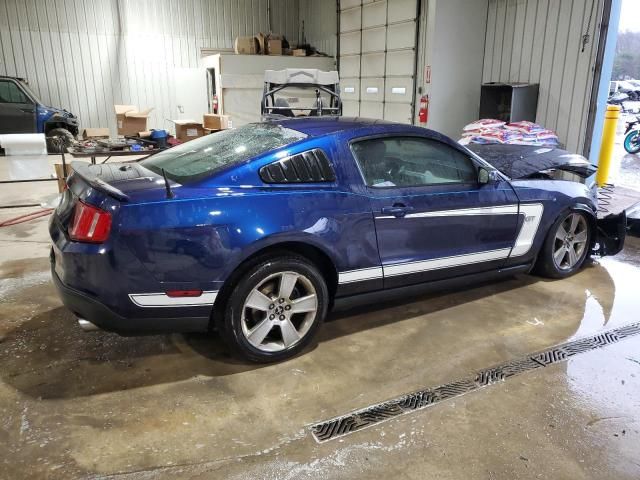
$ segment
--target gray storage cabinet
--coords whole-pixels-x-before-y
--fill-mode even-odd
[[[491,118],[501,120],[507,122],[528,121],[535,122],[536,118],[539,88],[539,84],[517,83],[506,83],[490,82],[482,85],[481,92],[480,107],[479,118]]]

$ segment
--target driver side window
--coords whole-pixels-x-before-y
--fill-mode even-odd
[[[471,159],[463,153],[443,143],[433,140],[415,137],[385,137],[360,141],[352,145],[352,150],[368,186],[375,187],[399,187],[433,185],[456,183],[472,183],[477,181],[477,170]]]

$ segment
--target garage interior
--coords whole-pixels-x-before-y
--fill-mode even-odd
[[[256,365],[233,357],[216,332],[134,336],[80,329],[74,314],[62,305],[51,281],[49,219],[71,160],[98,163],[140,159],[156,150],[152,131],[166,131],[170,141],[183,141],[261,120],[264,70],[309,69],[338,72],[343,116],[372,118],[427,127],[458,140],[465,126],[484,117],[481,106],[495,85],[513,92],[512,115],[522,86],[535,86],[531,120],[554,132],[561,147],[598,165],[608,140],[603,135],[618,24],[632,0],[142,0],[0,0],[0,80],[26,83],[40,106],[70,112],[78,119],[72,147],[66,153],[12,154],[3,136],[28,133],[27,148],[43,149],[46,131],[19,131],[9,116],[0,119],[0,139],[5,155],[0,157],[0,413],[0,478],[223,478],[227,479],[372,478],[517,478],[640,478],[640,305],[635,281],[640,281],[640,229],[631,222],[623,251],[612,257],[595,257],[573,277],[554,281],[528,275],[446,289],[410,288],[396,294],[335,306],[310,346],[289,361]],[[603,216],[631,210],[640,200],[640,157],[623,151],[624,125],[640,105],[630,102],[617,125],[609,176],[599,194]],[[90,150],[101,139],[112,143],[149,131],[130,151]]]

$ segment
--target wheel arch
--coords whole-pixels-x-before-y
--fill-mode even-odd
[[[334,261],[326,251],[316,245],[307,242],[296,240],[289,240],[270,244],[255,250],[234,268],[219,291],[212,309],[212,314],[209,326],[213,326],[213,320],[216,316],[224,315],[226,304],[235,285],[242,275],[254,266],[267,258],[280,255],[295,254],[306,259],[319,269],[327,284],[331,304],[338,285],[338,271]]]
[[[587,218],[592,232],[591,239],[591,243],[589,246],[589,252],[592,252],[596,242],[597,222],[597,214],[589,204],[581,201],[577,201],[561,209],[549,224],[549,228],[545,231],[541,242],[536,252],[536,259],[535,264],[540,253],[544,247],[545,241],[550,231],[558,221],[561,218],[573,211],[579,211],[585,214]]]
[[[578,202],[571,206],[564,212],[565,214],[569,211],[577,210],[585,213],[589,222],[592,234],[591,237],[591,243],[589,246],[589,251],[591,252],[594,246],[597,241],[597,212],[594,212],[592,208],[588,205],[582,202]]]
[[[68,122],[67,120],[61,117],[53,117],[44,122],[44,132],[47,136],[52,130],[60,128],[68,131],[75,137],[79,132],[78,126]]]

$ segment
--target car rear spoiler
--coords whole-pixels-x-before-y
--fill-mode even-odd
[[[101,165],[88,164],[84,162],[75,161],[71,163],[73,174],[77,175],[94,188],[120,201],[128,202],[130,199],[126,194],[117,188],[98,177],[102,172]]]

